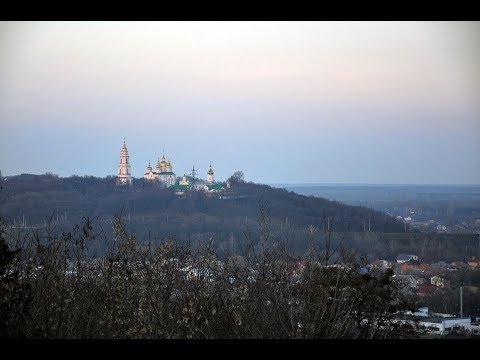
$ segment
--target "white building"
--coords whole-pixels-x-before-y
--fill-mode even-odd
[[[214,174],[211,163],[210,162],[210,167],[207,173],[207,181],[209,184],[213,184],[214,182]]]
[[[120,155],[120,161],[118,166],[117,185],[131,185],[133,180],[131,174],[131,167],[130,165],[128,151],[124,140]]]
[[[190,185],[189,184],[189,182],[185,174],[182,178],[183,179],[179,181],[179,185],[186,186]]]
[[[213,171],[211,163],[208,171],[207,172],[207,179],[206,183],[205,181],[198,182],[198,189],[200,189],[208,193],[212,193],[217,192],[224,190],[225,190],[222,184],[220,183],[216,183],[214,180],[214,171]]]
[[[159,181],[167,187],[174,185],[176,181],[176,176],[172,170],[172,166],[170,160],[165,161],[165,157],[163,154],[161,162],[159,158],[156,165],[155,172],[152,168],[149,162],[144,175],[144,179],[152,181]]]
[[[425,328],[429,333],[441,335],[445,335],[449,333],[453,330],[458,330],[462,329],[468,331],[472,331],[471,321],[471,317],[461,318],[452,318],[430,317],[419,320],[419,324]]]
[[[412,322],[411,315],[418,320],[418,324],[429,334],[438,335],[446,335],[456,331],[464,331],[476,333],[476,324],[472,324],[472,319],[469,317],[455,317],[450,314],[430,313],[427,307],[422,307],[413,313],[409,311],[405,314],[410,318],[408,319],[399,321],[404,322]]]
[[[214,193],[225,190],[224,186],[220,183],[216,183],[214,180],[214,174],[213,169],[211,163],[209,169],[207,172],[207,179],[206,181],[202,179],[190,177],[190,180],[185,174],[182,178],[178,183],[172,186],[176,191],[177,194],[182,195],[184,191],[190,189],[203,191],[207,193]],[[195,173],[195,169],[193,168],[191,173]]]

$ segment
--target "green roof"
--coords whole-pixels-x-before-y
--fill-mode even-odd
[[[220,184],[207,184],[209,185],[205,185],[207,186],[209,190],[220,190],[224,189],[222,185]]]
[[[171,184],[170,188],[175,189],[180,189],[185,190],[183,189],[188,189],[189,185],[185,185],[176,184],[172,185]]]
[[[158,175],[176,175],[172,172],[154,172]]]

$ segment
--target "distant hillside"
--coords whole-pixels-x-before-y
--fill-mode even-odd
[[[344,185],[325,185],[321,184],[313,185],[303,185],[299,184],[280,186],[287,189],[307,196],[311,195],[333,199],[349,204],[364,206],[404,217],[412,217],[416,221],[425,222],[432,219],[444,225],[459,225],[463,227],[463,232],[474,232],[478,229],[475,223],[480,217],[480,185]],[[466,227],[462,222],[468,223]]]
[[[2,184],[3,188],[0,192],[0,215],[7,218],[21,218],[25,216],[30,224],[42,223],[55,212],[72,219],[84,216],[110,216],[123,210],[124,214],[136,218],[163,219],[168,213],[170,222],[177,218],[194,217],[200,214],[207,215],[212,222],[227,223],[237,217],[253,221],[258,217],[260,204],[267,208],[273,223],[296,226],[305,226],[309,225],[324,226],[329,216],[332,225],[339,231],[363,231],[370,221],[371,231],[390,232],[404,232],[403,224],[382,213],[362,207],[350,206],[321,198],[303,196],[286,190],[273,188],[266,185],[242,182],[233,186],[230,193],[244,196],[236,199],[222,200],[215,197],[210,197],[200,192],[194,192],[182,197],[175,195],[173,191],[154,186],[138,178],[131,187],[116,187],[114,177],[103,178],[74,176],[67,178],[62,178],[52,175],[23,175],[9,177]]]
[[[181,196],[176,195],[173,190],[161,188],[141,179],[134,179],[133,186],[121,187],[115,186],[115,177],[98,178],[77,176],[62,178],[52,175],[23,175],[9,177],[1,183],[0,198],[0,215],[7,224],[25,222],[26,226],[44,227],[49,220],[57,229],[69,231],[86,216],[93,218],[95,223],[110,236],[113,215],[122,212],[128,227],[137,234],[139,241],[148,242],[173,237],[180,241],[193,243],[214,238],[217,250],[241,251],[251,233],[258,238],[260,212],[266,215],[263,225],[268,227],[272,241],[287,242],[289,251],[300,254],[309,246],[310,230],[315,231],[317,240],[322,243],[329,223],[334,232],[333,238],[337,244],[341,241],[361,252],[376,257],[387,256],[394,259],[398,252],[414,252],[426,257],[440,258],[476,255],[478,239],[471,237],[460,239],[432,234],[420,238],[405,228],[403,223],[383,213],[360,206],[352,206],[318,197],[300,195],[290,191],[259,184],[240,182],[234,183],[228,194],[228,199],[219,199],[217,195],[212,197],[198,191],[188,192]],[[97,253],[102,253],[103,245],[99,243]],[[446,242],[456,249],[439,245]]]

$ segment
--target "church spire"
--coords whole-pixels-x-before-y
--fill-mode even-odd
[[[122,148],[120,154],[120,159],[118,167],[117,184],[120,185],[131,185],[132,183],[131,168],[129,161],[129,156],[125,141],[125,137],[124,140]]]
[[[211,161],[210,163],[210,167],[207,173],[207,180],[209,183],[213,183],[214,181],[214,173],[213,171]]]

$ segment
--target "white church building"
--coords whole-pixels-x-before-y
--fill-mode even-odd
[[[170,160],[165,161],[165,157],[163,154],[162,160],[158,159],[155,170],[154,171],[149,163],[144,174],[144,179],[152,181],[158,181],[162,183],[167,187],[173,186],[176,182],[176,176],[172,170],[172,166]]]
[[[163,154],[161,162],[159,158],[154,171],[149,161],[149,163],[143,177],[145,180],[159,182],[167,188],[173,188],[176,190],[185,190],[191,188],[208,192],[215,192],[224,190],[223,186],[219,183],[216,183],[214,179],[214,173],[211,162],[208,172],[207,170],[207,180],[195,179],[188,180],[185,174],[182,179],[177,183],[176,175],[173,171],[171,162],[165,160],[165,156]],[[125,138],[123,144],[120,154],[120,159],[118,167],[118,172],[116,181],[117,185],[131,185],[133,181],[131,173],[131,167],[127,147],[126,147]],[[193,177],[196,171],[193,167]]]
[[[122,148],[120,154],[120,161],[118,167],[118,172],[117,179],[116,181],[117,185],[131,185],[133,180],[131,174],[131,167],[130,165],[128,151],[124,140]]]

